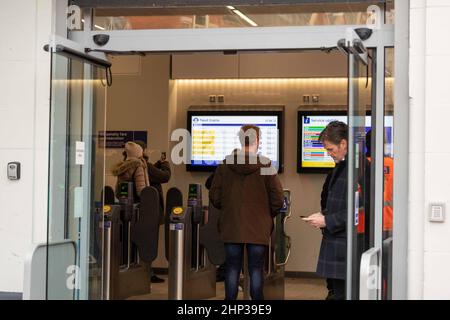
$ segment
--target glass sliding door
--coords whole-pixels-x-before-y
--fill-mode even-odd
[[[393,102],[394,98],[393,94],[395,77],[394,70],[394,48],[385,48],[385,99],[384,108],[383,155],[383,202],[382,241],[381,298],[384,300],[392,300],[392,283],[393,249],[393,230],[394,226],[393,222],[394,204],[393,198],[394,172],[394,144],[393,146],[395,128],[394,127],[394,120],[395,108]]]
[[[372,122],[367,119],[372,107],[366,103],[372,100],[372,72],[367,50],[355,50],[355,44],[350,42],[347,44],[348,52],[349,79],[348,88],[348,125],[349,129],[347,162],[348,168],[348,183],[347,204],[348,208],[347,233],[347,299],[359,299],[360,273],[361,257],[371,246],[373,242],[373,222],[371,218],[370,199],[370,163],[368,159],[368,149],[366,143],[366,134],[372,130]]]
[[[392,251],[393,239],[392,235],[393,225],[393,176],[394,166],[393,143],[393,71],[392,58],[394,49],[387,49],[381,46],[369,50],[363,47],[357,39],[347,43],[346,51],[348,55],[349,69],[348,104],[349,143],[348,154],[348,184],[347,205],[348,210],[347,231],[347,299],[375,300],[392,298]]]
[[[73,50],[64,50],[60,45],[50,49],[52,53],[50,128],[48,223],[47,249],[46,292],[46,299],[102,299],[102,282],[103,206],[102,191],[104,184],[105,159],[104,144],[99,141],[100,132],[105,131],[106,97],[105,68],[73,54]]]

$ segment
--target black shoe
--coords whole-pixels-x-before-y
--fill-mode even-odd
[[[153,275],[151,278],[151,283],[163,283],[165,280],[156,276],[157,275]]]
[[[335,297],[334,291],[333,290],[329,290],[327,297],[326,296],[325,300],[336,300]]]

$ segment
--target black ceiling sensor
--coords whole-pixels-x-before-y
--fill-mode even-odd
[[[223,53],[225,55],[235,55],[237,54],[237,50],[224,50]]]
[[[110,36],[106,34],[97,34],[93,36],[93,40],[95,44],[99,46],[103,46],[107,44],[110,38]]]
[[[369,39],[373,33],[373,30],[369,28],[359,28],[355,29],[355,31],[358,35],[362,41],[365,41]]]

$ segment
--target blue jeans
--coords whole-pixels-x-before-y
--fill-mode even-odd
[[[225,243],[226,260],[225,283],[225,300],[237,300],[239,279],[242,268],[244,248],[245,244],[239,243]],[[264,300],[263,290],[264,278],[263,272],[265,257],[267,246],[254,244],[246,244],[247,248],[248,264],[248,270],[250,277],[250,295],[253,300]]]

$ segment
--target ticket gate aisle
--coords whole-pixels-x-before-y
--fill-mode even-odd
[[[283,207],[279,214],[274,219],[274,229],[272,233],[267,253],[265,265],[264,292],[264,299],[269,300],[284,300],[285,296],[285,266],[289,260],[291,244],[290,237],[285,234],[285,223],[291,216],[291,197],[290,190],[285,189],[283,192],[284,196],[284,202]],[[247,254],[245,254],[244,263],[244,270],[246,270],[244,276],[244,300],[250,300],[250,280],[247,267],[248,263],[247,258]]]
[[[103,208],[105,237],[103,250],[104,254],[103,265],[103,299],[108,300],[125,299],[131,296],[148,294],[151,290],[149,271],[149,264],[157,257],[157,244],[159,229],[159,196],[157,190],[151,186],[142,190],[139,205],[134,202],[132,183],[125,183],[120,186],[119,204],[107,203]]]
[[[169,299],[182,300],[212,298],[216,296],[216,266],[222,264],[225,260],[225,252],[224,245],[219,236],[217,227],[220,211],[210,205],[206,215],[202,215],[201,194],[201,185],[189,185],[189,199],[187,209],[180,206],[172,207],[169,217],[169,282]],[[274,220],[274,228],[266,260],[264,293],[266,299],[277,300],[284,300],[284,267],[289,259],[290,251],[290,238],[286,236],[284,226],[291,213],[290,190],[284,190],[284,207]],[[250,299],[249,290],[249,276],[245,273],[244,280],[244,299]]]
[[[212,298],[216,296],[216,265],[222,264],[225,259],[225,252],[223,244],[220,240],[217,228],[218,212],[211,209],[205,210],[202,203],[201,185],[195,184],[189,185],[188,206],[184,208],[180,206],[172,207],[169,218],[169,299],[178,300],[192,300]]]

